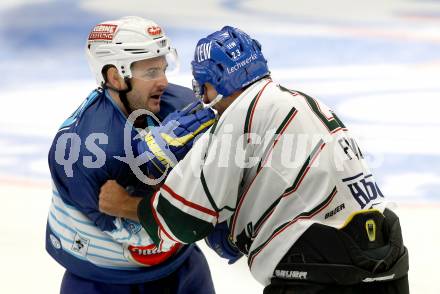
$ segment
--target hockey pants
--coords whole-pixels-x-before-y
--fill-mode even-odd
[[[368,294],[409,294],[408,275],[408,253],[403,243],[400,225],[398,218],[391,210],[386,209],[383,214],[375,210],[371,210],[355,215],[349,223],[342,229],[338,229],[320,224],[313,224],[297,241],[286,254],[277,266],[270,284],[264,290],[264,294]]]
[[[79,293],[84,294],[155,294],[213,294],[215,292],[211,276],[207,262],[203,254],[198,247],[193,252],[181,266],[177,270],[166,277],[158,280],[137,284],[115,284],[98,282],[82,278],[67,271],[65,272],[61,286],[60,294],[75,294]]]

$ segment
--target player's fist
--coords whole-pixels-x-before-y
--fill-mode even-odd
[[[105,183],[104,183],[100,190],[99,199],[99,210],[104,213],[113,216],[117,217],[121,217],[130,219],[134,221],[138,221],[137,212],[137,208],[138,204],[142,198],[130,196],[128,192],[120,185],[114,180],[109,180]]]

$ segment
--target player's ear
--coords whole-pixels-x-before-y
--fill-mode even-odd
[[[111,88],[119,90],[125,89],[125,83],[123,79],[116,68],[112,66],[108,68],[106,74],[105,73],[106,78],[106,82],[110,87]]]

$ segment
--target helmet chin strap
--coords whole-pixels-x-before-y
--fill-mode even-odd
[[[120,99],[124,106],[126,110],[128,117],[133,111],[133,110],[130,106],[127,97],[127,93],[131,91],[132,90],[132,86],[129,78],[128,77],[124,77],[124,80],[127,86],[127,89],[123,90],[119,90],[118,92]]]
[[[132,86],[129,78],[128,77],[124,77],[124,80],[127,86],[127,89],[123,90],[120,90],[112,86],[107,83],[104,86],[103,84],[103,88],[107,88],[112,90],[118,93],[119,95],[119,97],[122,103],[123,104],[128,116],[133,112],[133,110],[130,106],[127,97],[127,93],[131,91],[132,90]]]
[[[219,94],[208,104],[205,104],[204,107],[207,108],[211,108],[220,101],[223,97],[223,95]]]

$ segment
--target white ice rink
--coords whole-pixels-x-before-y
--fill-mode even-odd
[[[61,122],[74,110],[94,87],[83,53],[84,41],[92,25],[103,20],[134,14],[154,19],[162,25],[173,40],[181,56],[182,72],[169,81],[190,86],[190,62],[195,44],[199,38],[227,24],[241,27],[261,42],[275,80],[291,88],[303,91],[319,98],[332,107],[359,139],[361,147],[366,153],[382,191],[394,202],[401,220],[405,241],[410,253],[410,287],[413,294],[440,294],[440,283],[436,281],[440,259],[440,226],[436,224],[440,208],[440,9],[439,0],[306,1],[286,0],[159,1],[97,1],[2,0],[0,4],[0,68],[3,72],[0,83],[0,191],[2,206],[0,217],[0,293],[58,293],[63,269],[46,254],[44,247],[45,227],[51,192],[46,156],[52,138]],[[245,261],[230,266],[201,245],[208,258],[218,293],[262,293],[262,287],[249,275]]]
[[[33,182],[17,181],[2,181],[1,191],[3,198],[10,197],[14,200],[6,200],[6,208],[3,212],[2,219],[8,225],[3,225],[1,231],[1,256],[3,265],[0,269],[1,282],[0,293],[58,293],[60,281],[64,270],[45,253],[44,246],[45,220],[47,216],[46,211],[50,201],[49,196],[50,186]],[[440,287],[436,280],[438,276],[437,266],[440,261],[438,250],[440,246],[440,228],[433,223],[438,215],[440,205],[402,205],[396,210],[400,216],[406,243],[410,253],[410,279],[411,293],[422,294],[440,294]],[[217,292],[223,294],[262,293],[263,288],[252,278],[247,268],[247,264],[242,260],[233,265],[229,265],[208,249],[203,243],[199,242],[208,259],[215,284]]]

